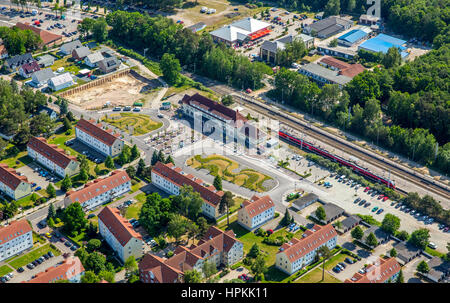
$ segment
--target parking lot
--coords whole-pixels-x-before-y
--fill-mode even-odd
[[[90,160],[93,162],[98,164],[104,162],[106,158],[106,156],[100,153],[94,149],[78,140],[74,139],[65,142],[65,145],[69,146],[77,152],[84,155]]]

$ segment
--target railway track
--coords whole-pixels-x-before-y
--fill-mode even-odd
[[[259,113],[278,120],[292,129],[306,133],[311,137],[317,140],[328,144],[355,156],[361,160],[366,161],[379,168],[388,171],[404,180],[412,183],[421,187],[427,186],[427,190],[445,199],[450,199],[450,191],[449,187],[443,184],[428,180],[426,178],[416,174],[396,164],[387,163],[381,156],[377,156],[370,154],[362,149],[345,142],[338,140],[324,131],[318,130],[307,125],[307,123],[289,115],[271,106],[261,104],[245,96],[237,96],[233,91],[233,96],[236,102],[246,106]],[[221,94],[230,94],[231,92],[227,90],[216,86],[212,89]],[[397,186],[397,191],[405,194],[408,192]]]

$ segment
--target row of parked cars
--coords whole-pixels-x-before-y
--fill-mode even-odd
[[[342,183],[348,185],[352,188],[354,187],[355,189],[356,190],[361,187],[361,183],[360,185],[358,182],[346,177],[345,175],[340,175],[342,176],[331,174],[330,177],[333,177],[338,180],[339,183]]]
[[[37,258],[33,261],[26,265],[27,268],[31,270],[32,269],[41,264],[47,260],[54,257],[54,256],[53,252],[49,251],[41,256],[42,257]],[[25,270],[21,267],[16,270],[20,273],[24,271]]]
[[[118,106],[117,106],[113,108],[113,111],[131,111],[131,110],[135,112],[140,112],[141,110],[141,108],[139,107],[134,107],[132,110],[131,106],[127,106],[123,107],[123,110],[122,107]]]
[[[378,198],[376,199],[383,201],[383,202],[389,199],[390,198],[382,194],[379,194],[376,190],[369,188],[371,187],[366,187],[364,190],[364,192],[373,197],[377,196],[378,194]]]
[[[347,265],[343,262],[339,262],[332,270],[336,273],[338,273],[342,271],[346,268]],[[346,263],[351,264],[355,263],[355,260],[352,259],[348,257],[345,260]]]
[[[157,244],[157,243],[151,236],[147,235],[143,237],[143,240],[146,244],[151,246],[152,247],[156,246]]]

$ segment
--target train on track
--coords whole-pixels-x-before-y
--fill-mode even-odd
[[[336,156],[322,149],[315,146],[309,142],[297,138],[289,134],[283,130],[279,130],[279,137],[284,140],[305,150],[313,152],[330,160],[338,163],[351,169],[355,172],[375,182],[382,183],[389,188],[396,189],[394,182],[378,176],[361,167],[350,162],[338,156]]]

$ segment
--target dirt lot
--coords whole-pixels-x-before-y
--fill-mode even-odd
[[[72,95],[67,97],[71,102],[85,109],[100,109],[109,100],[111,106],[116,106],[131,105],[136,101],[148,98],[145,92],[157,87],[160,82],[150,80],[146,81],[143,79],[137,79],[131,75],[127,75],[114,80]]]

